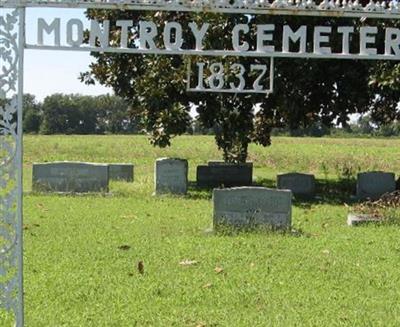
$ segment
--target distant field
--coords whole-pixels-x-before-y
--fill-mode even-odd
[[[355,174],[361,170],[385,170],[400,173],[400,140],[289,138],[274,138],[272,146],[267,148],[251,145],[248,158],[254,162],[254,178],[259,185],[274,186],[276,174],[280,172],[297,171],[315,173],[319,182],[319,199],[313,202],[294,202],[293,232],[288,234],[260,233],[229,235],[216,235],[210,232],[212,211],[210,192],[191,189],[187,197],[152,197],[154,160],[159,157],[181,157],[189,160],[190,180],[194,182],[196,165],[222,157],[211,136],[187,136],[177,138],[169,149],[153,148],[143,136],[26,136],[25,141],[24,168],[25,180],[25,266],[26,326],[317,326],[400,326],[400,257],[399,226],[372,226],[349,228],[345,224]],[[135,183],[115,183],[111,185],[111,196],[60,196],[31,194],[31,163],[56,160],[73,160],[97,162],[131,162],[135,164]],[[145,274],[139,275],[135,266],[140,259],[144,262]],[[198,261],[196,265],[183,266],[178,263],[186,259]]]

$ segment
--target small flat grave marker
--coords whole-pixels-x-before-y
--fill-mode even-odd
[[[380,219],[367,214],[355,214],[349,213],[348,216],[347,220],[347,224],[350,226],[357,226],[366,224],[371,223],[377,223],[383,221]]]
[[[107,164],[88,163],[78,162],[53,162],[49,163],[33,163],[32,184],[32,188],[34,191],[45,192],[81,193],[92,192],[108,192],[109,186],[109,168]]]
[[[156,160],[155,167],[155,193],[156,195],[168,193],[175,194],[186,194],[188,186],[188,164],[187,160],[174,158],[161,158]]]
[[[278,190],[261,187],[237,187],[226,189],[214,189],[213,194],[214,215],[213,218],[214,229],[224,225],[242,228],[264,225],[279,228],[289,228],[291,225],[291,208],[292,192],[288,190]]]

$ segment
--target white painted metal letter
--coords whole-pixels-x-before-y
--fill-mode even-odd
[[[55,18],[51,24],[49,25],[43,18],[39,18],[38,21],[37,41],[38,45],[42,45],[44,44],[43,37],[44,31],[48,34],[54,34],[54,45],[56,46],[60,46],[60,18]]]

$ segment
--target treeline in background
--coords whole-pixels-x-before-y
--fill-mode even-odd
[[[89,96],[72,94],[55,94],[48,96],[41,102],[36,100],[35,96],[26,93],[24,97],[24,132],[29,133],[52,134],[136,134],[143,133],[143,125],[138,117],[133,114],[128,103],[119,97],[112,95]],[[400,137],[400,121],[394,121],[385,125],[379,125],[368,115],[363,115],[345,127],[333,126],[325,126],[319,122],[312,124],[306,128],[291,130],[287,128],[276,128],[272,130],[272,136],[303,136],[320,137],[324,136],[341,137],[363,137],[367,136]],[[187,130],[187,134],[204,135],[214,135],[219,127],[209,128],[204,128],[199,121],[193,118],[191,125]]]
[[[128,104],[122,99],[116,96],[110,95],[93,96],[56,94],[47,97],[41,102],[37,101],[33,95],[27,94],[24,97],[24,107],[23,122],[24,132],[29,133],[52,134],[129,134],[139,133],[141,129],[139,122],[132,118],[130,112]]]

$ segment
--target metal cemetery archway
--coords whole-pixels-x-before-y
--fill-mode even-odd
[[[121,42],[116,45],[109,42],[110,21],[91,21],[89,43],[83,44],[83,23],[78,19],[70,19],[66,25],[66,37],[61,41],[60,19],[56,18],[50,22],[40,18],[37,22],[37,43],[27,44],[25,38],[25,8],[30,7],[78,8],[94,8],[151,11],[200,12],[253,15],[291,15],[333,17],[361,17],[387,19],[400,19],[400,6],[397,0],[377,2],[371,0],[363,6],[358,0],[265,0],[95,0],[88,1],[76,0],[50,0],[46,1],[32,0],[0,0],[0,212],[0,314],[2,310],[13,313],[17,326],[24,326],[23,293],[22,186],[22,117],[24,49],[34,49],[142,54],[177,55],[249,57],[269,58],[270,65],[251,64],[248,69],[255,72],[255,79],[250,87],[243,80],[245,67],[235,63],[229,68],[235,72],[236,83],[227,83],[224,78],[224,68],[221,62],[212,63],[208,68],[204,62],[195,62],[195,73],[188,64],[187,91],[238,93],[271,93],[273,88],[273,60],[280,57],[305,58],[366,59],[400,60],[400,29],[388,27],[381,31],[375,26],[363,26],[356,30],[353,26],[339,26],[333,31],[330,26],[313,26],[313,39],[307,40],[307,26],[303,25],[294,30],[288,25],[281,26],[282,34],[279,47],[274,45],[275,24],[257,25],[253,31],[245,24],[237,24],[232,30],[232,46],[227,49],[204,49],[203,42],[205,35],[210,32],[208,23],[204,21],[200,27],[194,22],[188,24],[196,45],[190,49],[182,48],[183,39],[181,22],[166,22],[162,33],[164,43],[161,49],[154,42],[159,27],[152,21],[140,21],[137,29],[139,36],[130,48],[127,41],[132,22],[128,20],[121,20],[114,23],[120,28]],[[333,52],[329,45],[331,33],[336,33],[343,44],[340,53]],[[350,52],[351,36],[355,33],[359,34],[359,53]],[[379,50],[374,46],[376,34],[384,31],[384,43]],[[254,32],[255,45],[250,45],[241,36]],[[295,51],[290,47],[294,42],[299,46]],[[306,46],[312,40],[313,49],[309,50]]]

